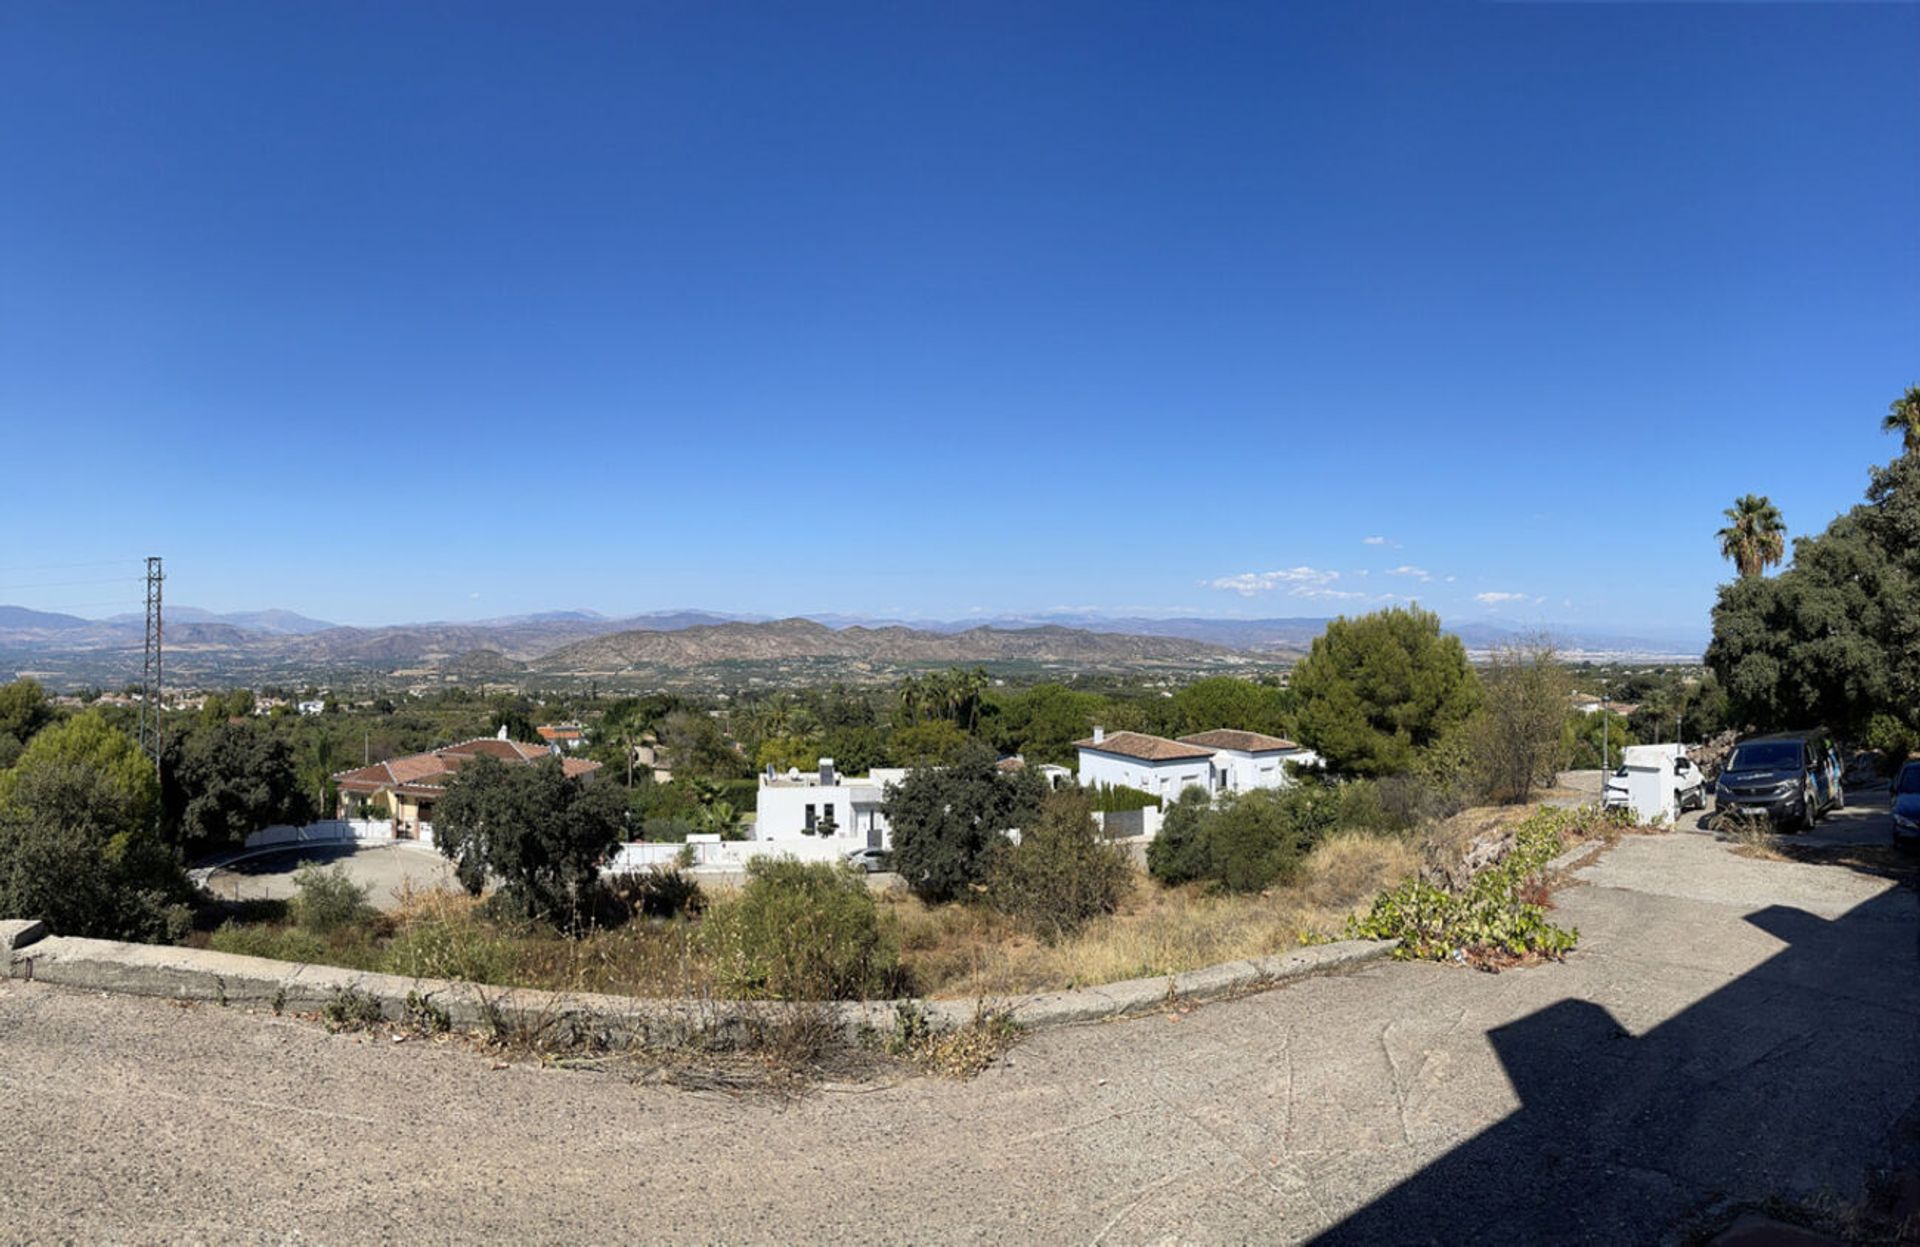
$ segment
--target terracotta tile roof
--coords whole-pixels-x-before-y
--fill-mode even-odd
[[[537,726],[535,730],[542,739],[547,741],[584,739],[584,728],[577,724],[547,724]]]
[[[550,755],[551,751],[547,746],[500,740],[495,738],[477,738],[423,753],[396,758],[333,775],[336,786],[351,791],[370,793],[386,788],[410,792],[440,790],[454,771],[472,758],[484,755],[494,757],[508,764],[525,764]],[[600,768],[600,763],[580,758],[564,758],[562,762],[563,773],[570,777],[585,775]]]
[[[1179,737],[1181,742],[1211,749],[1222,749],[1243,752],[1291,751],[1299,748],[1298,744],[1285,739],[1251,731],[1223,728]]]
[[[1150,762],[1173,761],[1211,756],[1211,750],[1158,736],[1132,731],[1120,731],[1106,734],[1099,742],[1089,739],[1075,742],[1076,748],[1122,756]]]

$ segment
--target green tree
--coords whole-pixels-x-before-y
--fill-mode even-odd
[[[436,847],[453,862],[462,885],[477,896],[491,878],[500,882],[500,895],[512,912],[578,933],[591,916],[592,890],[600,863],[618,847],[624,825],[624,797],[618,786],[565,775],[560,758],[550,757],[513,767],[485,755],[464,764],[451,778],[434,814]]]
[[[1469,727],[1475,768],[1488,796],[1496,802],[1525,802],[1537,784],[1550,783],[1568,755],[1565,734],[1572,680],[1548,639],[1540,637],[1497,649],[1481,674],[1482,702]]]
[[[42,686],[32,679],[18,679],[0,686],[0,770],[13,765],[26,745],[36,733],[53,721],[55,714]]]
[[[302,825],[314,817],[315,809],[302,784],[291,745],[253,722],[232,724],[223,720],[215,727],[198,729],[168,743],[163,771],[165,827],[190,858],[242,843],[248,834],[276,824]]]
[[[944,719],[930,719],[896,730],[888,740],[888,749],[893,765],[901,767],[935,767],[948,765],[968,750],[972,742],[959,727]]]
[[[947,767],[914,769],[901,783],[889,786],[881,809],[892,829],[892,864],[918,896],[934,903],[969,895],[984,879],[991,854],[1009,829],[1026,826],[1037,813],[1046,788],[1035,771],[1001,771],[992,750],[977,741],[964,748]]]
[[[988,874],[988,896],[993,905],[1033,930],[1044,942],[1052,944],[1077,932],[1092,919],[1114,912],[1133,886],[1134,870],[1124,850],[1102,837],[1094,821],[1087,795],[1070,789],[1046,794],[1036,818],[1023,827],[1018,844],[1003,842],[994,852]]]
[[[1234,728],[1288,737],[1295,729],[1293,718],[1293,694],[1287,690],[1231,676],[1217,676],[1195,681],[1161,703],[1156,716],[1157,729],[1162,735],[1177,736],[1223,728]]]
[[[1318,752],[1333,773],[1375,777],[1412,771],[1425,752],[1456,736],[1478,704],[1478,683],[1459,639],[1442,633],[1438,616],[1417,607],[1392,608],[1353,619],[1342,617],[1331,622],[1295,669],[1291,686],[1299,705],[1299,736]]]
[[[995,743],[1006,752],[1019,754],[1032,764],[1074,765],[1078,757],[1073,743],[1090,735],[1093,726],[1107,706],[1107,699],[1092,693],[1076,691],[1054,682],[997,699],[997,712],[991,721]]]
[[[1904,455],[1914,456],[1920,453],[1920,384],[1909,387],[1902,396],[1894,400],[1882,422],[1882,431],[1898,433],[1902,438]]]
[[[0,774],[0,911],[11,917],[38,917],[60,934],[139,940],[174,939],[184,934],[190,919],[184,901],[189,891],[176,859],[155,832],[158,795],[152,764],[127,736],[90,711],[39,732],[10,771]]]
[[[1857,733],[1878,712],[1910,717],[1920,702],[1920,456],[1905,455],[1872,473],[1866,502],[1835,519],[1821,535],[1796,539],[1793,566],[1772,579],[1742,578],[1722,587],[1713,615],[1714,632],[1705,658],[1727,693],[1730,725],[1760,729],[1803,727],[1823,723],[1839,731]]]
[[[1611,711],[1590,713],[1573,709],[1568,712],[1562,730],[1563,751],[1571,768],[1584,770],[1602,768],[1612,772],[1622,764],[1624,748],[1640,742],[1625,717]],[[1602,756],[1603,744],[1606,752],[1604,762]]]
[[[1779,511],[1765,496],[1749,494],[1740,498],[1724,512],[1729,524],[1717,533],[1722,556],[1733,562],[1741,578],[1759,577],[1766,567],[1779,564],[1784,556],[1786,527]]]
[[[676,778],[682,775],[710,779],[725,779],[751,776],[753,765],[730,741],[721,726],[712,716],[692,710],[677,710],[660,719],[657,731],[660,746],[665,752]]]

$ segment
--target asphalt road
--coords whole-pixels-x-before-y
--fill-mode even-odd
[[[1841,867],[1751,860],[1705,834],[1627,838],[1558,896],[1558,916],[1581,929],[1581,948],[1564,964],[1497,974],[1397,962],[1168,1017],[1040,1033],[972,1083],[911,1077],[784,1102],[707,1096],[522,1065],[503,1069],[459,1046],[332,1036],[304,1021],[0,982],[0,1240],[233,1241],[491,1240],[1261,1242],[1654,1242],[1742,1200],[1861,1196],[1869,1169],[1920,1135],[1920,907],[1909,883]],[[1871,835],[1872,813],[1829,825]]]

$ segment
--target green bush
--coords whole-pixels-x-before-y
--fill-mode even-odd
[[[290,905],[290,911],[296,923],[308,931],[323,935],[364,922],[373,912],[367,901],[369,889],[352,881],[341,864],[325,867],[309,862],[301,865],[295,872],[293,879],[296,894]]]
[[[682,817],[649,817],[642,823],[641,837],[644,841],[683,843],[697,830],[693,823]]]
[[[1048,795],[1037,818],[1022,831],[1018,844],[1006,843],[999,848],[988,871],[988,894],[994,906],[1033,930],[1044,942],[1053,943],[1077,931],[1093,918],[1113,912],[1133,886],[1133,868],[1124,851],[1100,836],[1086,795],[1070,789]]]
[[[1103,784],[1089,791],[1092,810],[1103,813],[1127,812],[1140,809],[1161,807],[1161,799],[1144,791],[1124,785]]]
[[[1399,959],[1486,960],[1530,955],[1561,956],[1576,944],[1579,932],[1553,925],[1536,899],[1541,874],[1567,842],[1603,831],[1619,819],[1592,811],[1572,811],[1547,808],[1535,812],[1518,826],[1512,848],[1500,862],[1476,875],[1464,891],[1453,893],[1417,878],[1379,896],[1367,916],[1349,920],[1350,937],[1401,941],[1394,954]]]
[[[1866,747],[1880,752],[1889,773],[1902,760],[1913,752],[1916,735],[1905,722],[1891,714],[1879,713],[1872,716],[1867,725],[1863,741]]]
[[[209,946],[216,951],[302,963],[331,963],[329,943],[313,933],[295,928],[255,925],[241,925],[229,921],[212,932],[209,938]]]
[[[898,950],[882,928],[877,908],[863,876],[849,867],[762,857],[749,863],[747,884],[736,897],[714,906],[700,926],[701,940],[714,963],[716,974],[729,993],[743,997],[791,1000],[854,999],[892,994],[899,982]]]
[[[1149,873],[1163,884],[1173,885],[1197,881],[1209,877],[1211,868],[1206,823],[1211,814],[1211,799],[1198,788],[1188,788],[1166,813],[1160,832],[1149,844],[1147,850]]]
[[[1258,891],[1292,875],[1316,843],[1336,825],[1342,806],[1341,788],[1316,781],[1302,781],[1284,789],[1259,789],[1240,794],[1226,794],[1209,804],[1202,794],[1190,792],[1174,805],[1149,852],[1149,868],[1154,877],[1169,885],[1207,879],[1230,891]]]
[[[512,984],[520,957],[514,940],[494,928],[477,913],[463,912],[428,916],[412,921],[387,944],[380,968],[389,973],[418,978],[436,978],[479,983]]]

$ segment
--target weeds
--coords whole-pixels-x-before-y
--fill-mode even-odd
[[[321,1011],[321,1018],[329,1030],[335,1032],[368,1030],[381,1025],[386,1020],[380,1000],[372,995],[352,987],[336,989]]]
[[[1366,917],[1350,919],[1347,932],[1356,938],[1397,939],[1396,958],[1459,961],[1490,969],[1535,957],[1558,959],[1575,946],[1579,932],[1551,924],[1544,909],[1549,897],[1544,875],[1547,865],[1562,851],[1567,839],[1602,834],[1611,823],[1577,812],[1543,808],[1528,816],[1515,830],[1512,847],[1498,863],[1477,873],[1463,891],[1450,891],[1416,878],[1378,897]]]
[[[951,1078],[971,1078],[992,1065],[1017,1043],[1021,1032],[1009,1009],[977,1000],[973,1018],[957,1027],[940,1027],[926,1009],[916,1001],[902,1001],[897,1004],[891,1029],[877,1041],[884,1052],[924,1071]]]
[[[1776,832],[1770,819],[1760,814],[1741,812],[1719,814],[1713,823],[1717,837],[1732,844],[1737,855],[1763,860],[1783,861],[1789,858],[1781,851],[1782,839]]]

